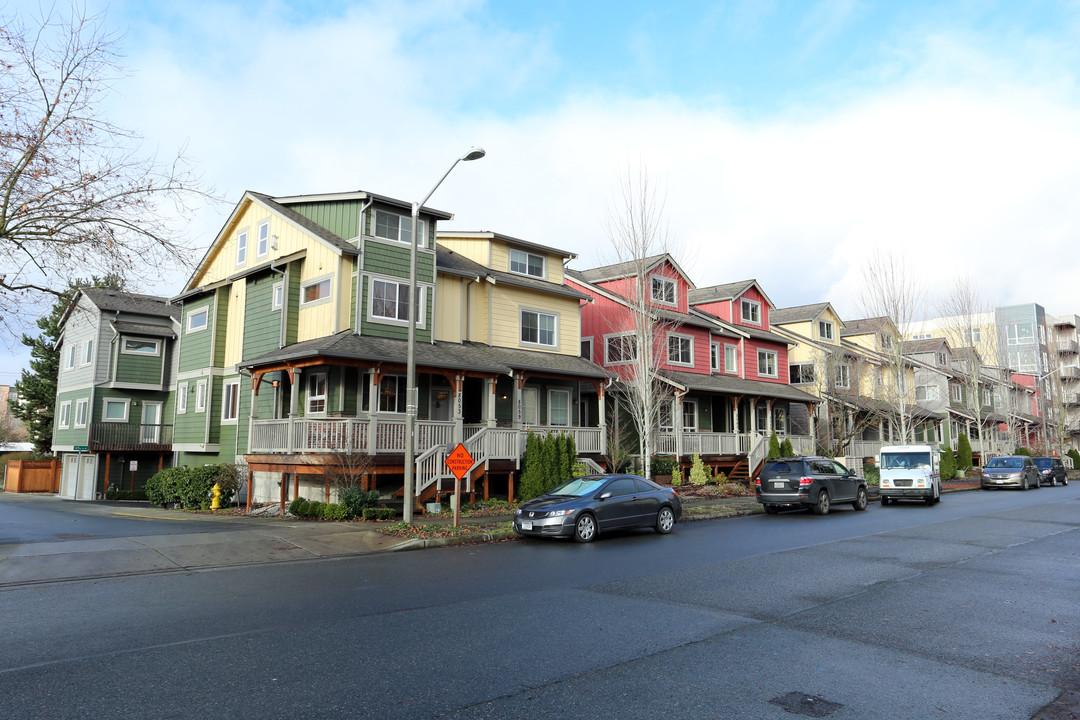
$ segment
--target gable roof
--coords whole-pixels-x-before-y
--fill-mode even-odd
[[[560,255],[566,258],[574,259],[578,257],[577,253],[529,241],[490,231],[436,231],[436,238],[471,239],[496,239],[514,245]]]
[[[840,334],[844,336],[861,335],[879,332],[887,324],[893,324],[888,316],[878,316],[880,317],[867,318],[852,320],[845,322]]]
[[[101,288],[87,288],[80,291],[88,300],[101,310],[108,312],[120,312],[165,317],[179,320],[181,307],[168,304],[167,298],[151,295],[125,292]]]
[[[691,289],[689,293],[689,301],[691,305],[728,300],[733,300],[739,297],[751,288],[756,288],[772,309],[776,306],[768,297],[755,278],[724,284],[716,285],[708,287]]]
[[[580,300],[592,300],[588,295],[566,285],[499,270],[494,270],[437,243],[436,248],[436,271],[467,277],[483,278],[495,283],[502,283],[518,287],[556,294]]]
[[[770,325],[815,321],[826,309],[831,310],[840,322],[841,330],[845,324],[840,318],[829,302],[816,303],[785,308],[774,308],[770,313]]]
[[[902,342],[901,346],[903,354],[916,354],[936,352],[941,349],[943,345],[948,349],[948,344],[945,338],[927,338],[916,340],[907,340]]]
[[[588,283],[601,283],[636,276],[639,267],[643,267],[645,273],[651,272],[656,267],[666,261],[679,273],[692,289],[696,286],[669,253],[664,253],[643,258],[642,261],[632,260],[580,271],[567,269],[567,272],[573,272]]]

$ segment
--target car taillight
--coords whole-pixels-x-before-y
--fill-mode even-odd
[[[812,477],[800,477],[799,482],[800,486],[807,486],[812,484],[814,480]]]
[[[755,479],[755,486],[760,488],[761,484],[761,482],[760,477],[756,478]]]

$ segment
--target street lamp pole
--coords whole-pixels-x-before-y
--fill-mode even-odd
[[[417,284],[417,253],[419,230],[419,214],[421,209],[459,162],[476,160],[485,156],[485,151],[480,148],[474,148],[456,160],[420,202],[413,202],[411,212],[411,229],[407,342],[407,358],[404,479],[404,496],[403,519],[405,523],[412,523],[415,500],[415,484],[414,480],[415,458],[415,425],[418,406],[418,390],[416,380],[415,350],[416,344],[416,314],[418,301]]]

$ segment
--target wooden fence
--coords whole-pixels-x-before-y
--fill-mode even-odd
[[[35,492],[58,493],[60,488],[61,466],[60,458],[43,461],[13,460],[7,462],[5,488],[6,492],[22,493]]]

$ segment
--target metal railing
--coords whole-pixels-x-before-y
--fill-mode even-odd
[[[93,450],[117,451],[166,450],[171,449],[173,438],[173,425],[153,424],[106,423],[91,423],[88,445]]]

